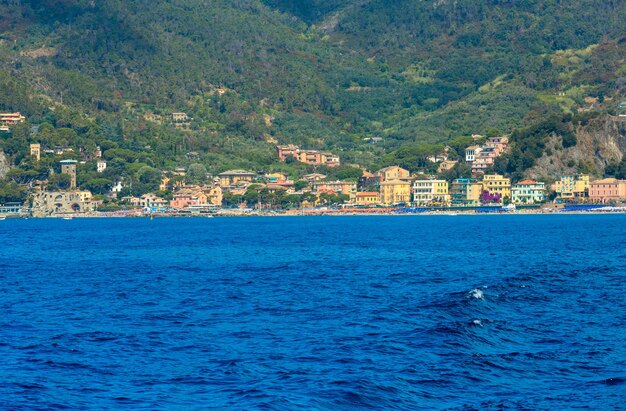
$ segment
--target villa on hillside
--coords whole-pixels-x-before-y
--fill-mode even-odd
[[[16,112],[12,113],[0,113],[0,125],[8,126],[12,125],[16,125],[22,123],[26,120],[26,117],[20,114],[22,113],[19,112]]]
[[[329,152],[314,150],[305,150],[301,149],[297,146],[291,144],[289,145],[281,145],[277,146],[279,161],[285,161],[290,157],[301,163],[313,165],[324,165],[328,167],[335,167],[340,165],[340,157]]]
[[[230,170],[222,173],[218,174],[219,181],[221,187],[228,187],[240,182],[252,182],[256,178],[257,174],[249,171],[243,170]]]
[[[473,174],[479,174],[483,173],[491,166],[495,163],[495,159],[499,157],[507,151],[509,146],[509,141],[508,137],[501,136],[503,137],[494,137],[488,138],[486,142],[481,146],[473,145],[466,148],[465,157],[466,162],[471,163],[472,171]]]

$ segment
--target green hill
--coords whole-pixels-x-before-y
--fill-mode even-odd
[[[486,1],[356,0],[350,1],[216,0],[212,1],[118,0],[87,1],[79,0],[0,0],[0,110],[20,110],[29,116],[29,125],[41,125],[39,134],[27,127],[1,139],[2,148],[18,163],[25,156],[28,142],[81,147],[102,146],[117,150],[108,154],[126,162],[165,168],[201,162],[212,173],[236,166],[267,170],[287,167],[275,161],[274,141],[336,151],[344,161],[376,167],[396,162],[405,147],[433,147],[471,134],[510,133],[557,117],[568,123],[585,103],[585,97],[618,98],[623,95],[626,72],[623,35],[626,31],[626,1]],[[146,114],[166,115],[172,112],[187,112],[192,119],[187,130],[144,120]],[[614,102],[596,107],[599,112],[611,111]],[[365,138],[383,137],[384,143],[372,145]],[[127,166],[120,173],[133,173]]]

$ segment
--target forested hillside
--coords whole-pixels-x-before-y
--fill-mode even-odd
[[[416,170],[425,152],[439,150],[441,145],[474,134],[507,134],[556,120],[572,128],[581,109],[588,110],[586,99],[597,99],[591,114],[611,113],[624,92],[626,13],[625,1],[377,0],[312,0],[295,2],[279,0],[183,0],[174,2],[163,0],[0,0],[0,110],[18,110],[28,115],[30,125],[45,125],[37,136],[28,126],[2,139],[2,148],[17,162],[24,157],[27,143],[36,140],[48,145],[99,145],[127,151],[110,153],[125,160],[160,167],[190,164],[187,152],[198,152],[197,161],[214,173],[234,166],[261,169],[278,168],[274,148],[275,143],[294,143],[304,147],[334,150],[345,161],[376,167],[403,161]],[[187,130],[144,120],[145,115],[166,115],[174,111],[188,113],[192,119]],[[369,144],[365,138],[382,137],[382,143]]]

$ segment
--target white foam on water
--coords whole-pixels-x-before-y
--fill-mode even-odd
[[[484,295],[483,291],[479,288],[474,288],[476,289],[471,290],[468,294],[469,297],[479,299],[484,299]]]

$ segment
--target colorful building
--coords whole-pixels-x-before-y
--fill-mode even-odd
[[[555,193],[556,191],[558,199],[576,199],[588,197],[590,180],[589,175],[576,174],[578,175],[574,175],[562,176],[553,186]]]
[[[167,200],[160,197],[153,193],[148,193],[138,197],[132,197],[129,202],[135,207],[141,208],[145,210],[152,211],[165,210],[168,204]]]
[[[514,184],[511,190],[511,199],[513,204],[533,204],[545,202],[545,183],[527,179]]]
[[[0,124],[7,126],[12,125],[16,125],[24,122],[26,118],[19,112],[15,112],[13,113],[0,113]]]
[[[461,206],[474,206],[479,204],[483,187],[482,183],[478,182],[472,178],[461,178],[454,180],[450,188],[450,194],[452,205]]]
[[[182,209],[194,206],[200,206],[208,204],[208,198],[206,194],[200,189],[196,188],[182,188],[173,195],[173,198],[170,202],[170,207],[178,209]]]
[[[244,170],[229,170],[218,175],[221,187],[228,187],[236,184],[240,182],[251,182],[255,179],[256,175],[255,173]]]
[[[600,203],[615,202],[626,199],[626,180],[619,180],[615,178],[606,178],[604,179],[594,181],[589,184],[589,198],[591,202]]]
[[[507,198],[511,199],[511,184],[510,179],[498,174],[490,174],[488,175],[484,175],[482,180],[483,190],[488,192],[491,195],[499,195],[501,199]]]
[[[433,204],[446,205],[450,203],[449,187],[448,182],[444,180],[428,179],[430,180],[415,180],[413,183],[413,203],[416,205],[429,205]]]
[[[392,205],[402,203],[408,204],[411,200],[411,184],[407,181],[394,179],[383,181],[380,185],[380,202],[385,205]]]
[[[503,154],[508,150],[508,137],[491,137],[481,146],[471,146],[466,149],[466,161],[471,162],[472,166],[472,174],[480,174],[486,172],[486,170],[494,164],[496,158],[497,158]]]
[[[409,171],[398,166],[389,166],[391,167],[386,167],[376,172],[375,176],[380,178],[381,183],[385,181],[392,180],[405,180],[410,178],[410,173]]]
[[[357,186],[356,182],[344,181],[338,181],[319,181],[312,183],[313,191],[316,193],[328,193],[348,195],[353,199],[357,191]]]
[[[480,152],[481,151],[481,147],[476,145],[472,145],[472,146],[467,147],[465,151],[465,158],[466,162],[471,162],[475,161],[476,157]]]
[[[443,161],[439,164],[437,172],[440,173],[450,170],[455,167],[458,162],[459,161],[450,160],[447,160]]]
[[[104,160],[97,160],[97,171],[98,173],[102,173],[106,170],[107,166],[107,162]]]
[[[362,206],[371,206],[380,204],[380,196],[378,192],[358,192],[355,196],[355,204]]]
[[[311,173],[313,174],[308,174],[303,176],[303,179],[311,183],[313,182],[317,182],[325,180],[327,176],[323,174],[317,173]]]
[[[282,161],[286,161],[288,157],[292,157],[295,159],[297,159],[299,151],[299,147],[296,146],[292,144],[288,145],[281,145],[277,146],[279,160]]]
[[[340,159],[337,155],[327,152],[315,150],[303,150],[291,143],[290,145],[281,145],[277,146],[279,160],[286,161],[288,157],[292,157],[299,162],[312,165],[324,165],[330,167],[335,167],[340,165]]]
[[[33,157],[36,161],[40,161],[41,155],[41,145],[37,143],[38,144],[30,144],[30,155],[32,159]]]

